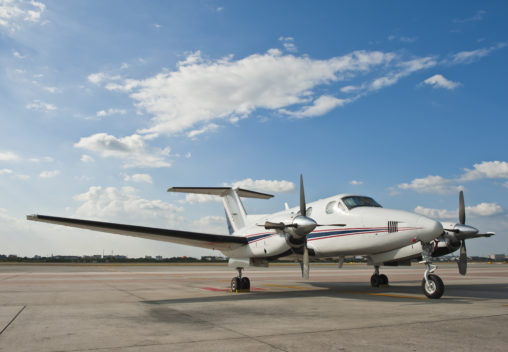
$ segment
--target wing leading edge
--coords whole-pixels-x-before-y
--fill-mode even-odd
[[[34,214],[35,215],[27,215],[27,220],[43,222],[66,226],[122,235],[181,244],[205,248],[222,250],[223,249],[234,249],[239,247],[248,243],[247,239],[244,237],[200,233],[139,226],[86,220]]]

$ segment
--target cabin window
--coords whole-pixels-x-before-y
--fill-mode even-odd
[[[343,212],[346,212],[346,208],[342,202],[338,202],[338,204],[337,205],[339,210]]]
[[[356,207],[366,206],[367,207],[382,207],[375,200],[369,197],[361,196],[348,196],[348,197],[341,198],[344,203],[350,210]]]
[[[331,214],[335,212],[336,207],[337,203],[336,201],[332,201],[328,203],[326,207],[326,212],[327,214]]]

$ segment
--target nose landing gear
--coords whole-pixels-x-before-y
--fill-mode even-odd
[[[444,291],[444,285],[442,279],[437,275],[433,274],[437,268],[437,266],[432,264],[431,256],[434,245],[433,243],[422,243],[422,256],[423,260],[419,263],[423,263],[427,266],[425,271],[423,280],[421,285],[425,295],[429,298],[434,299],[438,299],[443,295]]]
[[[250,281],[248,277],[242,277],[242,272],[243,268],[236,268],[238,272],[238,276],[231,279],[231,292],[239,293],[242,292],[250,292]]]

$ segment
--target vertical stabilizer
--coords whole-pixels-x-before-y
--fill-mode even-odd
[[[231,224],[234,231],[236,231],[246,226],[246,212],[240,199],[240,198],[235,190],[230,188],[225,195],[222,196],[222,198],[227,217]]]
[[[267,199],[272,198],[273,195],[238,188],[222,187],[173,187],[168,189],[168,192],[173,192],[188,193],[201,194],[221,196],[225,210],[228,223],[228,227],[230,231],[237,231],[246,226],[247,222],[246,219],[247,215],[242,203],[240,197]]]

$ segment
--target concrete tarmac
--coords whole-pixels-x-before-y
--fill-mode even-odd
[[[244,275],[250,277],[253,290],[249,293],[229,293],[228,289],[235,272],[225,266],[167,265],[0,265],[0,351],[316,351],[506,351],[508,344],[508,265],[469,264],[467,277],[460,276],[455,264],[441,264],[437,272],[445,282],[445,295],[439,300],[426,299],[420,287],[424,269],[422,265],[397,268],[382,268],[381,272],[389,275],[390,287],[371,288],[369,281],[374,268],[363,265],[345,265],[341,270],[335,265],[311,264],[311,280],[302,280],[298,265],[273,266],[266,269],[246,269]]]

